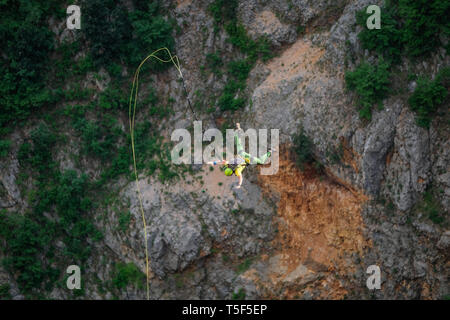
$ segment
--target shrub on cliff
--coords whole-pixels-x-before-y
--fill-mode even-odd
[[[113,0],[90,0],[84,2],[83,9],[84,25],[83,29],[85,37],[89,44],[92,57],[97,65],[108,65],[115,61],[124,61],[132,65],[136,65],[151,52],[161,47],[166,47],[172,51],[174,43],[172,36],[172,25],[161,15],[159,1],[148,3],[136,1],[137,10],[130,13],[124,5]],[[151,66],[153,70],[158,69],[164,69],[170,66],[170,64],[161,63],[152,59],[147,66]]]
[[[348,89],[356,92],[359,106],[359,113],[361,118],[369,120],[371,119],[371,114],[373,105],[377,104],[381,105],[382,100],[386,97],[389,91],[390,77],[388,69],[390,65],[381,58],[378,64],[370,64],[366,62],[361,63],[354,71],[348,71],[345,76],[346,83]]]
[[[113,285],[118,289],[125,289],[128,285],[132,284],[136,286],[141,289],[143,288],[142,282],[143,283],[146,281],[145,274],[140,271],[133,263],[117,263],[113,272],[113,276],[112,281]]]
[[[364,28],[358,35],[358,37],[361,42],[363,48],[375,52],[381,56],[383,56],[385,60],[395,63],[400,62],[402,49],[404,44],[400,23],[398,19],[397,8],[390,6],[392,7],[381,7],[381,19],[382,25],[381,29],[377,29],[369,30],[366,26],[366,22],[369,16],[365,9],[356,13],[356,19],[358,24]]]
[[[439,0],[398,0],[398,6],[399,14],[402,21],[402,35],[407,54],[412,57],[416,57],[429,54],[442,44],[440,38],[441,33],[445,34],[448,38],[450,34],[450,22],[448,18],[450,15],[450,2]]]
[[[419,78],[417,82],[417,86],[415,90],[408,100],[411,109],[415,111],[417,124],[422,127],[428,128],[433,117],[445,100],[448,94],[448,84],[450,77],[450,68],[444,68],[436,77],[434,81],[426,78]]]
[[[313,144],[311,140],[304,132],[302,127],[298,133],[298,134],[294,135],[293,140],[293,150],[295,154],[296,162],[297,166],[303,171],[305,164],[314,162],[313,151]]]
[[[49,90],[44,88],[46,74],[49,65],[48,59],[53,47],[52,33],[45,24],[50,3],[42,4],[36,1],[23,1],[13,0],[0,2],[0,9],[2,16],[0,23],[0,41],[1,45],[0,70],[0,134],[8,133],[8,127],[12,127],[53,100]]]
[[[438,0],[401,0],[397,1],[387,1],[385,6],[381,8],[381,29],[368,30],[366,26],[368,15],[365,9],[356,13],[356,22],[364,28],[358,35],[363,48],[376,52],[387,60],[394,63],[400,62],[401,55],[404,54],[414,58],[421,56],[426,56],[442,45],[440,37],[443,33],[447,38],[450,34],[450,24],[448,18],[450,14],[450,2]]]

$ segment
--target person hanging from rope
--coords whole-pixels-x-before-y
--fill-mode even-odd
[[[229,161],[225,160],[222,160],[207,162],[207,164],[212,165],[223,165],[225,175],[228,176],[236,175],[238,178],[238,185],[236,186],[236,190],[240,188],[243,182],[243,177],[242,173],[246,166],[247,166],[251,163],[264,164],[271,155],[274,150],[269,149],[269,151],[260,158],[253,156],[245,152],[240,139],[236,131],[234,138],[235,143],[237,148],[237,156]],[[241,130],[239,123],[236,123],[237,130]]]

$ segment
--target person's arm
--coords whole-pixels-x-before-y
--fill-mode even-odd
[[[214,161],[210,161],[206,163],[209,165],[222,165],[227,164],[227,161],[225,160],[218,160]]]
[[[238,184],[236,187],[236,189],[239,189],[241,186],[243,182],[243,175],[239,175],[238,178],[239,179]]]

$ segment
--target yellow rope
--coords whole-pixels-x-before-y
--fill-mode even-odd
[[[141,68],[145,63],[148,59],[153,58],[161,62],[167,63],[172,62],[176,68],[182,79],[182,74],[179,61],[177,56],[172,56],[168,48],[164,47],[156,50],[149,55],[141,62],[136,71],[134,75],[132,87],[129,102],[129,114],[130,130],[131,142],[133,161],[133,167],[135,176],[136,184],[136,189],[138,194],[139,206],[142,217],[143,224],[144,230],[144,236],[146,256],[146,284],[147,300],[151,299],[150,298],[149,283],[149,264],[147,234],[147,225],[143,208],[141,192],[140,190],[137,170],[136,159],[134,135],[134,131],[135,117],[138,94],[139,79],[139,75]],[[162,59],[155,54],[161,51],[166,51],[170,58],[171,59],[166,60]]]

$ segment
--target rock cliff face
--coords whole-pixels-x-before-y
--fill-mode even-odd
[[[417,126],[404,93],[393,94],[383,102],[384,109],[374,111],[370,122],[360,120],[355,104],[355,96],[346,89],[344,73],[370,54],[362,49],[357,36],[359,29],[355,24],[355,12],[380,1],[357,0],[321,1],[296,0],[266,1],[238,1],[238,19],[250,36],[256,38],[266,33],[277,54],[267,62],[258,61],[250,72],[246,89],[249,100],[244,110],[230,120],[239,119],[243,128],[280,128],[280,169],[274,176],[258,175],[259,169],[247,168],[243,187],[239,191],[233,188],[235,181],[226,177],[216,167],[212,172],[207,165],[196,167],[189,178],[174,184],[160,182],[157,178],[141,175],[139,180],[146,220],[151,274],[150,287],[151,299],[229,299],[244,291],[247,298],[330,299],[356,298],[413,299],[437,299],[448,295],[449,249],[448,210],[450,203],[450,133],[447,121],[435,119],[428,130]],[[117,193],[117,203],[131,210],[131,225],[126,233],[114,228],[119,218],[112,205],[95,223],[105,235],[86,265],[86,298],[101,299],[117,296],[124,299],[145,299],[145,290],[138,286],[115,293],[99,289],[93,275],[105,282],[114,268],[107,261],[131,262],[145,271],[145,250],[144,235],[134,182],[122,180],[110,188]],[[242,56],[228,41],[225,30],[214,31],[214,21],[207,9],[211,1],[177,0],[169,10],[183,30],[175,36],[177,54],[180,59],[190,99],[195,102],[197,89],[216,97],[225,86],[226,75],[221,78],[214,74],[203,75],[200,67],[206,64],[205,55],[219,51],[228,59]],[[158,94],[175,97],[174,115],[158,124],[161,134],[167,138],[175,128],[189,128],[194,120],[175,70],[171,69],[154,77]],[[17,156],[1,163],[0,196],[2,209],[27,207],[17,185]],[[313,142],[314,156],[323,166],[322,170],[309,166],[303,172],[298,169],[291,151],[292,137],[300,127]],[[444,211],[445,222],[439,225],[432,223],[422,211],[421,203],[424,192],[431,186],[442,191],[437,200]],[[450,62],[449,56],[440,51],[415,66],[415,72],[433,74]],[[366,288],[367,267],[374,264],[380,266],[382,281],[380,291]],[[11,284],[11,291],[16,298],[21,297],[12,276],[0,268],[0,278]],[[204,127],[221,125],[215,113],[201,115]],[[50,296],[57,299],[68,298],[67,290],[56,288]],[[409,73],[404,61],[400,67],[401,73]],[[97,83],[100,92],[108,83]],[[340,155],[337,162],[331,155],[336,153]]]

